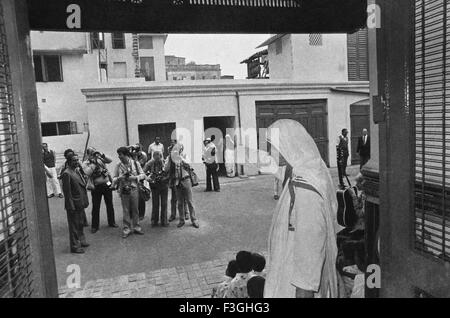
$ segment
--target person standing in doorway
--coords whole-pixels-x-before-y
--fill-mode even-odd
[[[339,185],[341,188],[345,187],[344,183],[343,178],[347,176],[346,170],[349,154],[349,146],[348,131],[346,128],[342,129],[342,133],[338,138],[336,147],[337,155],[338,176],[339,178]]]
[[[144,173],[149,174],[148,180],[152,193],[152,211],[151,222],[152,226],[157,226],[160,221],[161,226],[166,227],[168,226],[167,213],[168,189],[168,181],[167,174],[164,170],[164,163],[162,159],[162,154],[159,152],[154,152],[153,157],[144,167]]]
[[[46,184],[47,188],[47,192],[48,198],[53,198],[56,194],[59,198],[63,198],[59,181],[58,180],[56,168],[56,158],[54,150],[49,150],[47,142],[42,144],[42,149],[44,165],[51,171],[52,177],[47,177],[47,182]]]
[[[362,136],[358,138],[357,153],[359,154],[360,158],[360,171],[364,165],[369,161],[370,157],[370,136],[368,135],[368,131],[365,127],[362,132]]]
[[[103,196],[106,205],[108,225],[114,228],[118,227],[115,222],[113,199],[113,195],[111,187],[112,183],[112,179],[106,165],[112,162],[112,160],[104,154],[99,152],[94,147],[89,147],[86,152],[88,158],[83,164],[83,170],[87,177],[91,178],[93,189],[91,189],[92,201],[92,213],[91,232],[96,233],[99,228],[99,222],[101,201]]]
[[[86,241],[83,231],[83,227],[84,219],[83,221],[84,210],[89,204],[86,188],[86,183],[80,171],[80,165],[78,157],[75,153],[69,153],[67,157],[66,168],[62,175],[62,184],[65,197],[65,207],[67,214],[70,243],[70,249],[71,253],[81,254],[85,252],[84,249],[89,246]]]
[[[113,186],[118,185],[118,190],[122,202],[123,212],[123,233],[122,237],[125,238],[129,236],[133,232],[140,235],[144,235],[139,222],[138,201],[139,197],[138,182],[146,177],[140,165],[137,161],[133,160],[129,151],[129,148],[125,147],[120,147],[117,151],[120,160],[115,169],[113,180]]]
[[[233,140],[229,134],[228,133],[225,137],[226,142],[225,143],[226,148],[225,149],[224,154],[226,173],[227,171],[227,177],[231,178],[236,176],[234,175],[236,174],[235,167],[235,145]]]
[[[212,178],[213,187],[215,192],[220,192],[220,186],[219,182],[218,177],[219,166],[217,162],[217,150],[215,144],[208,137],[205,142],[204,155],[203,157],[206,168],[206,188],[205,192],[212,192],[211,179]]]
[[[153,158],[153,153],[157,151],[161,153],[163,156],[164,159],[164,146],[160,141],[160,137],[158,136],[156,136],[154,141],[153,143],[149,145],[148,152],[148,154],[149,158]]]

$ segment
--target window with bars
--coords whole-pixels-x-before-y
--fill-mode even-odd
[[[323,44],[323,38],[322,34],[309,34],[309,45],[312,46],[322,46]]]
[[[104,33],[94,32],[92,33],[91,34],[91,45],[92,49],[105,49],[104,37]]]
[[[124,49],[126,48],[125,43],[125,37],[124,33],[116,33],[116,32],[111,34],[112,44],[112,48],[115,49]]]
[[[30,248],[23,192],[23,183],[21,173],[21,166],[19,157],[17,129],[9,66],[8,51],[3,12],[3,2],[0,2],[0,298],[11,297],[28,297],[32,295],[32,280]]]
[[[449,44],[450,38],[450,7],[446,0],[416,0],[415,31],[415,107],[414,111],[415,119],[415,194],[414,225],[415,249],[432,256],[450,262],[450,48]]]

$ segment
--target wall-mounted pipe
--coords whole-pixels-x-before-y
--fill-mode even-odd
[[[125,127],[126,145],[129,145],[130,143],[129,134],[128,119],[127,102],[127,97],[124,93],[123,98],[123,103],[124,113]]]
[[[243,145],[242,140],[242,129],[241,120],[240,101],[240,96],[238,91],[235,92],[235,93],[237,104],[238,119],[239,135],[239,145],[241,146]],[[243,164],[239,164],[239,175],[241,176],[245,176],[244,171],[244,166]]]

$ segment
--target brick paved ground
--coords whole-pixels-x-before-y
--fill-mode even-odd
[[[61,200],[55,199],[50,200],[52,224],[60,297],[152,297],[156,298],[169,297],[210,297],[212,288],[224,279],[225,268],[229,260],[233,259],[237,251],[244,250],[264,252],[267,247],[267,237],[272,215],[276,202],[272,199],[273,179],[269,175],[245,179],[223,179],[222,193],[204,193],[202,184],[194,189],[194,197],[200,221],[200,230],[187,225],[178,230],[173,223],[169,228],[150,228],[148,218],[143,222],[144,236],[132,236],[125,240],[120,237],[120,230],[107,228],[104,224],[106,219],[103,203],[101,213],[101,221],[103,225],[97,233],[93,235],[86,229],[88,241],[92,244],[83,255],[71,255],[68,250],[67,223]],[[65,287],[68,274],[66,270],[69,264],[77,264],[81,267],[82,288],[69,290]],[[115,196],[116,217],[119,225],[121,212],[117,196]],[[354,177],[358,171],[357,167],[349,167],[348,173]],[[337,186],[337,176],[336,169],[331,169],[334,181]],[[86,212],[90,220],[90,209]],[[151,214],[148,208],[147,215]]]
[[[215,260],[183,266],[161,269],[144,273],[138,273],[105,279],[100,279],[87,282],[81,289],[67,289],[67,287],[62,287],[59,292],[61,298],[96,298],[96,297],[109,298],[210,298],[212,288],[225,279],[224,275],[227,264],[229,260],[234,258],[236,252],[224,252],[221,258]]]

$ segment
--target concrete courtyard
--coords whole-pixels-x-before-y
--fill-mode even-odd
[[[102,203],[100,230],[94,234],[90,234],[90,227],[84,229],[89,246],[84,254],[70,254],[69,249],[66,214],[64,210],[64,200],[55,198],[49,199],[58,282],[60,289],[60,297],[208,297],[213,286],[222,280],[227,262],[240,250],[248,250],[265,254],[272,215],[277,201],[273,200],[273,176],[258,176],[245,179],[235,178],[231,179],[221,178],[221,193],[203,192],[205,187],[202,183],[194,189],[194,200],[200,227],[196,229],[190,225],[189,220],[183,228],[176,228],[177,221],[173,221],[168,228],[150,226],[151,203],[147,202],[146,217],[142,224],[145,235],[141,236],[133,235],[125,239],[121,238],[121,229],[107,227],[104,203]],[[67,269],[70,264],[79,264],[81,276],[81,289],[67,289],[66,282],[70,274]],[[119,197],[115,192],[114,199],[116,221],[120,226],[122,211]],[[357,173],[358,167],[349,167],[348,172],[353,178]],[[337,186],[337,169],[331,169],[334,181]],[[86,211],[90,223],[91,212],[89,207]]]

